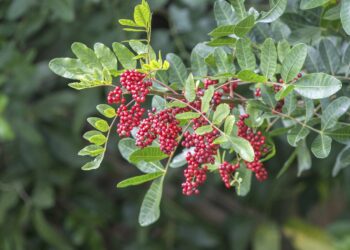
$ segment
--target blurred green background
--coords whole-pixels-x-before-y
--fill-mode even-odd
[[[163,196],[161,218],[159,222],[147,228],[141,228],[137,221],[139,208],[146,188],[138,187],[120,190],[115,189],[116,182],[139,173],[121,158],[117,148],[117,137],[111,140],[106,160],[98,171],[84,172],[79,169],[85,160],[75,154],[86,144],[81,137],[86,128],[85,118],[96,113],[95,106],[104,102],[105,94],[101,88],[79,92],[69,89],[66,80],[55,76],[48,68],[49,60],[56,57],[72,56],[70,45],[77,40],[91,46],[96,42],[108,44],[130,38],[116,22],[121,18],[130,18],[134,5],[140,1],[127,0],[1,0],[0,5],[0,250],[63,249],[196,249],[273,250],[278,249],[325,250],[329,249],[350,250],[350,169],[346,169],[336,178],[330,177],[335,158],[331,156],[323,161],[313,160],[313,168],[298,179],[296,165],[280,178],[276,179],[277,174],[292,151],[283,136],[277,140],[278,155],[267,164],[272,177],[263,184],[254,182],[251,193],[246,198],[239,198],[214,178],[210,178],[198,197],[183,197],[181,193],[182,169],[173,170],[167,179]],[[164,55],[169,52],[176,52],[186,61],[194,45],[208,39],[207,33],[216,25],[212,10],[213,0],[148,0],[154,12],[153,48],[162,50]],[[247,1],[248,5],[260,10],[268,8],[267,1]]]

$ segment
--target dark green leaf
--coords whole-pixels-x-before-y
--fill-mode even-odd
[[[119,188],[124,188],[126,187],[139,185],[144,183],[155,179],[160,177],[164,175],[164,172],[153,172],[155,173],[150,173],[133,177],[129,178],[118,183],[116,187]]]
[[[256,66],[256,60],[253,52],[251,47],[251,43],[249,39],[245,38],[246,39],[241,39],[237,41],[236,46],[236,54],[239,66],[240,66],[242,70],[254,70]]]
[[[346,113],[350,106],[350,98],[346,97],[347,96],[342,96],[330,103],[327,107],[323,112],[321,118],[322,131],[323,130],[330,129],[336,125],[337,121],[342,115]]]
[[[235,25],[224,25],[216,28],[208,34],[211,36],[214,37],[224,37],[235,33]]]
[[[326,72],[328,73],[332,73],[330,74],[335,75],[340,65],[340,56],[337,49],[330,40],[326,39],[323,39],[320,43],[319,47],[320,55],[324,65],[328,71]]]
[[[166,56],[166,60],[170,63],[169,74],[169,81],[172,83],[177,83],[183,85],[181,86],[185,86],[185,82],[187,78],[187,71],[185,66],[181,58],[174,54],[171,53]]]
[[[253,15],[250,15],[239,22],[236,26],[234,30],[235,35],[239,37],[243,37],[254,27],[255,23],[255,19]]]
[[[319,158],[325,158],[329,155],[331,148],[332,138],[328,136],[323,134],[319,134],[313,142],[311,146],[311,150],[316,157]]]
[[[307,54],[307,46],[304,44],[299,44],[295,46],[294,46],[289,53],[288,53],[283,61],[281,72],[281,75],[284,81],[287,83],[294,79],[298,74],[301,70],[304,64]]]
[[[195,100],[196,96],[196,87],[194,79],[192,74],[190,74],[185,82],[185,91],[184,95],[187,101],[189,102],[193,102]]]
[[[162,152],[159,147],[156,147],[150,146],[145,148],[137,150],[131,153],[130,158],[129,156],[129,161],[133,163],[137,163],[141,161],[149,162],[154,161],[158,161],[164,159],[168,157],[168,155]]]
[[[268,12],[262,12],[261,18],[257,20],[259,21],[258,22],[266,23],[270,23],[278,19],[284,12],[287,6],[287,0],[276,0],[272,2],[274,3],[274,4]]]

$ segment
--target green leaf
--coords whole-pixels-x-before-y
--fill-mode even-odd
[[[185,91],[184,95],[187,101],[189,102],[193,102],[195,100],[196,96],[196,88],[194,78],[192,74],[189,74],[189,75],[185,83]]]
[[[247,16],[247,12],[245,8],[244,2],[246,1],[244,0],[230,0],[232,6],[234,7],[235,13],[237,15],[240,20],[246,17]]]
[[[223,25],[216,28],[208,34],[211,36],[214,37],[223,37],[234,34],[235,32],[235,25]]]
[[[261,55],[261,62],[260,67],[262,72],[268,79],[272,79],[273,78],[277,68],[277,53],[275,45],[273,39],[269,38],[267,39],[266,39],[264,43],[263,43]]]
[[[233,73],[235,69],[234,68],[233,60],[231,56],[230,56],[221,48],[215,48],[214,53],[214,60],[215,58],[216,65],[220,73]]]
[[[205,63],[204,58],[201,54],[201,49],[206,45],[201,44],[197,44],[192,51],[191,56],[191,68],[194,76],[201,77],[206,76],[208,72],[208,69],[206,64]]]
[[[150,24],[151,16],[151,12],[149,7],[148,4],[140,4],[136,6],[134,10],[134,20],[137,25],[144,27],[147,29]]]
[[[89,68],[94,69],[101,70],[102,72],[102,65],[96,55],[94,51],[89,48],[84,44],[82,43],[76,42],[72,44],[71,48],[73,52],[81,62]]]
[[[83,138],[87,140],[91,143],[98,145],[102,145],[106,143],[107,139],[100,131],[99,131],[94,130],[86,132],[83,136]]]
[[[308,121],[313,117],[314,113],[314,104],[313,100],[307,99],[309,98],[304,98],[305,106],[306,114],[305,121]]]
[[[56,74],[65,78],[71,79],[80,80],[84,78],[86,74],[92,73],[81,61],[77,59],[67,58],[58,58],[51,60],[49,64],[49,68]]]
[[[287,96],[294,90],[295,86],[296,85],[289,84],[288,85],[284,85],[280,90],[280,91],[276,93],[275,98],[278,101],[283,99]]]
[[[161,160],[166,158],[169,157],[169,156],[161,151],[159,147],[150,146],[142,149],[137,150],[131,153],[130,158],[129,156],[129,161],[133,163],[137,163],[141,161],[143,161],[148,162]]]
[[[299,141],[300,141],[306,138],[310,132],[310,130],[304,126],[302,126],[299,124],[295,126],[288,132],[287,137],[288,142],[291,146],[296,147]]]
[[[329,2],[331,0],[302,0],[300,4],[300,8],[303,10],[312,9],[323,5]]]
[[[252,162],[254,159],[255,153],[254,155],[254,150],[251,145],[246,139],[239,137],[228,137],[230,142],[231,144],[232,142],[232,146],[237,153],[245,160],[249,162]]]
[[[202,100],[201,105],[201,111],[204,113],[208,112],[210,105],[210,103],[214,94],[214,86],[209,86],[207,90],[205,90],[203,97],[200,99]]]
[[[321,117],[321,121],[322,129],[323,130],[329,129],[335,126],[339,118],[344,114],[345,114],[350,107],[350,98],[346,97],[347,96],[343,96],[331,102],[323,112]]]
[[[144,183],[155,179],[160,177],[164,175],[164,172],[153,172],[155,173],[150,173],[129,178],[118,183],[116,187],[119,188],[124,188],[126,187],[139,185]]]
[[[335,20],[339,20],[340,18],[340,12],[341,4],[339,4],[325,11],[324,16],[323,14],[323,19],[328,20],[334,21]]]
[[[285,97],[285,105],[283,107],[283,112],[289,115],[291,115],[296,109],[297,101],[296,94],[293,92],[290,93],[290,94]],[[310,100],[309,98],[308,100]]]
[[[324,133],[330,136],[335,140],[340,143],[347,144],[349,144],[350,142],[350,126],[344,126],[346,127],[341,127],[335,130],[331,131],[324,131]]]
[[[116,116],[116,112],[114,108],[106,104],[101,104],[97,105],[97,110],[103,115],[108,118],[112,118]]]
[[[122,66],[126,69],[135,69],[137,64],[137,61],[133,59],[135,55],[124,45],[120,43],[116,42],[115,41],[112,45],[114,53],[117,55],[118,59]]]
[[[109,130],[109,126],[107,122],[104,120],[100,118],[95,117],[91,117],[87,119],[88,123],[92,125],[95,128],[102,132],[107,132]]]
[[[259,75],[250,70],[243,70],[239,72],[237,76],[240,80],[248,82],[264,83],[267,82],[267,78],[265,76]]]
[[[154,108],[158,111],[160,111],[166,108],[167,103],[165,99],[159,96],[157,96],[155,95],[152,99],[152,108]]]
[[[342,0],[341,3],[341,7],[340,14],[341,22],[343,26],[343,28],[348,35],[350,35],[350,14],[349,16],[350,10],[350,0]]]
[[[155,180],[147,192],[142,203],[139,215],[139,224],[142,226],[147,226],[157,221],[160,215],[160,208],[159,208],[162,195],[163,183],[164,177]]]
[[[312,73],[314,74],[309,74],[303,77],[296,82],[295,87],[295,91],[299,94],[305,97],[312,99],[320,99],[328,97],[334,94],[340,90],[342,85],[340,81],[336,78],[332,76],[322,73]]]
[[[119,23],[124,26],[137,27],[143,27],[138,25],[132,20],[128,19],[127,19],[119,19]]]
[[[294,79],[298,74],[301,70],[304,64],[307,54],[307,46],[304,44],[298,44],[293,47],[289,53],[288,53],[283,61],[281,72],[281,75],[284,81],[287,83]]]
[[[327,70],[327,73],[331,73],[332,75],[336,74],[341,63],[340,60],[340,56],[337,49],[330,40],[326,39],[323,39],[320,43],[319,47],[320,55],[321,59]]]
[[[177,83],[183,85],[181,86],[185,86],[185,82],[187,78],[187,71],[185,66],[181,58],[176,55],[172,53],[171,53],[166,56],[166,60],[170,63],[169,74],[169,81],[172,83]]]
[[[266,12],[262,12],[261,17],[262,18],[258,19],[258,22],[265,23],[270,23],[278,19],[284,12],[287,6],[287,0],[277,0],[273,1],[274,5],[271,7],[270,11]]]
[[[247,168],[245,164],[242,163],[237,171],[239,174],[239,178],[243,179],[242,180],[242,184],[241,182],[237,188],[236,187],[236,192],[238,196],[246,196],[249,192],[251,188],[251,183],[252,171]]]
[[[325,158],[329,155],[331,148],[332,138],[328,136],[323,134],[319,134],[313,142],[311,146],[311,150],[315,156],[315,157],[320,158]]]
[[[79,90],[85,89],[88,88],[92,88],[103,85],[105,84],[98,81],[94,82],[95,81],[90,82],[82,81],[80,82],[69,83],[68,86],[74,89]]]
[[[206,126],[202,126],[196,129],[195,132],[195,133],[199,135],[203,135],[207,133],[209,133],[213,131],[213,129],[211,125],[204,125]]]
[[[235,124],[235,116],[231,115],[229,115],[226,119],[224,125],[224,132],[226,135],[231,136],[233,129],[233,128]]]
[[[217,125],[219,125],[230,113],[230,109],[229,105],[224,103],[225,104],[222,104],[218,105],[214,113],[213,118],[213,123]]]
[[[209,46],[215,47],[224,46],[234,46],[237,40],[235,38],[227,37],[218,37],[220,38],[215,38],[206,43]]]
[[[99,168],[103,160],[104,154],[101,154],[97,156],[94,160],[89,162],[84,165],[81,169],[85,171],[93,170]]]
[[[135,151],[139,150],[139,148],[134,144],[136,143],[134,139],[130,138],[124,138],[119,141],[118,146],[119,151],[124,159],[128,161],[129,161],[130,155]],[[158,161],[152,162],[148,162],[140,161],[142,162],[138,162],[135,166],[141,171],[145,173],[152,173],[157,172],[164,169],[163,168],[162,164]]]
[[[235,24],[236,22],[237,21],[238,21],[232,6],[227,2],[224,0],[219,0],[215,2],[214,7],[214,12],[215,18],[217,22],[218,26],[223,25]]]
[[[276,104],[276,101],[274,92],[272,88],[263,84],[263,85],[260,86],[261,90],[262,100],[263,98],[264,103],[270,106],[270,110],[275,108]]]
[[[234,30],[235,35],[239,37],[243,37],[254,27],[255,23],[255,19],[253,15],[249,15],[249,16],[240,21],[236,26]]]
[[[343,169],[350,166],[350,146],[347,146],[341,150],[338,155],[334,166],[333,169],[332,173],[333,177],[334,177]]]
[[[183,112],[185,113],[180,113],[175,116],[177,118],[175,119],[182,120],[187,120],[197,118],[201,116],[199,113],[193,112]]]
[[[96,43],[94,46],[94,51],[96,55],[100,62],[103,66],[104,67],[110,71],[116,71],[118,66],[117,63],[117,59],[115,55],[110,48],[101,43]]]
[[[280,250],[281,248],[281,234],[279,229],[275,223],[267,222],[269,223],[264,223],[259,225],[255,231],[254,237],[253,240],[253,249],[256,250]]]
[[[240,66],[242,70],[254,70],[256,65],[256,60],[253,52],[251,47],[251,43],[249,39],[245,38],[237,41],[236,46],[236,54],[239,66]]]
[[[172,101],[174,102],[170,102],[165,105],[169,108],[176,107],[183,108],[187,106],[186,103],[179,101]]]
[[[298,143],[297,148],[296,146],[298,165],[298,176],[301,176],[302,172],[303,172],[310,169],[312,165],[312,161],[310,152],[306,144],[306,140],[304,139],[299,142]]]
[[[284,60],[287,55],[290,51],[291,50],[290,45],[287,40],[281,40],[283,41],[279,41],[277,47],[278,54],[278,58],[281,63],[283,63]]]
[[[80,156],[90,156],[94,157],[99,155],[103,153],[104,153],[105,149],[103,147],[96,145],[88,145],[79,151],[78,154]]]

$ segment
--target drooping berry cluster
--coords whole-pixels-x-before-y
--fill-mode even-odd
[[[148,118],[141,121],[136,137],[136,145],[143,148],[149,145],[158,137],[159,139],[160,148],[163,152],[167,154],[171,154],[174,150],[178,144],[177,138],[183,129],[179,126],[179,122],[176,120],[175,116],[180,110],[172,107],[171,109],[166,109],[156,113],[148,112]]]
[[[225,162],[222,163],[219,168],[219,172],[222,180],[224,183],[226,187],[226,188],[230,188],[232,186],[231,184],[232,178],[233,180],[233,175],[235,172],[240,166],[240,164],[239,163],[233,164],[235,165],[229,163],[225,161]]]
[[[151,81],[143,81],[146,76],[146,75],[135,70],[126,70],[120,77],[120,82],[123,87],[131,94],[133,99],[138,103],[142,103],[145,101],[146,97],[149,92],[149,87],[153,85]]]
[[[125,103],[125,98],[123,98],[123,93],[121,87],[117,86],[116,86],[114,90],[110,91],[108,95],[107,100],[109,104],[113,104]]]
[[[207,133],[203,135],[193,134],[187,131],[184,134],[184,140],[181,145],[187,148],[193,148],[193,152],[188,152],[186,158],[188,165],[184,172],[185,182],[182,184],[183,194],[186,195],[198,194],[199,192],[198,187],[206,180],[207,166],[204,164],[213,164],[215,160],[214,156],[216,155],[219,146],[212,142],[219,136],[219,132],[216,129],[211,132]],[[199,127],[207,124],[207,122],[201,117],[193,120],[193,130]]]
[[[117,133],[121,136],[126,136],[126,137],[130,136],[130,133],[133,128],[138,126],[139,125],[143,115],[145,111],[145,109],[141,107],[139,103],[137,103],[133,106],[132,106],[130,110],[128,110],[126,105],[123,104],[118,108],[117,113],[120,119],[118,124],[117,127]]]
[[[238,136],[239,136],[249,141],[254,150],[255,156],[253,161],[251,162],[245,162],[248,169],[252,170],[255,174],[256,178],[260,181],[264,181],[268,176],[268,174],[261,161],[260,160],[263,155],[264,154],[268,152],[268,149],[265,144],[265,138],[260,131],[255,132],[245,124],[245,120],[249,117],[248,113],[240,116],[238,123],[237,121],[238,131]]]

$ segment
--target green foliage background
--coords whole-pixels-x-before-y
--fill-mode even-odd
[[[263,184],[254,182],[251,193],[246,198],[239,198],[216,180],[210,180],[199,197],[183,197],[181,193],[182,169],[172,171],[166,182],[162,206],[161,221],[147,228],[140,228],[137,222],[138,210],[146,189],[136,188],[117,190],[114,185],[121,180],[139,173],[120,158],[117,148],[116,138],[110,143],[106,161],[98,171],[84,172],[79,169],[84,160],[75,155],[84,144],[80,136],[86,131],[84,120],[95,113],[95,105],[104,102],[105,93],[96,89],[78,92],[68,89],[65,80],[55,76],[49,71],[48,62],[52,57],[71,56],[69,45],[77,40],[91,46],[97,41],[107,44],[129,38],[116,23],[119,18],[128,18],[138,1],[112,0],[5,0],[0,3],[0,249],[8,250],[27,249],[233,249],[273,250],[278,249],[350,249],[350,169],[345,169],[335,178],[331,177],[335,154],[324,160],[313,159],[313,168],[297,178],[296,163],[281,177],[276,179],[277,174],[292,151],[283,136],[277,140],[278,155],[267,164],[272,177]],[[211,0],[149,0],[150,4],[155,13],[154,19],[153,46],[156,50],[161,49],[164,54],[175,51],[185,60],[189,59],[190,51],[195,44],[208,39],[207,33],[215,27]],[[293,33],[292,39],[312,40],[310,29],[301,34]],[[249,5],[259,9],[267,9],[267,3],[260,1],[247,1]],[[282,25],[270,30],[277,36],[285,36],[286,28]],[[335,34],[340,25],[334,23]],[[284,20],[293,18],[287,15]]]

